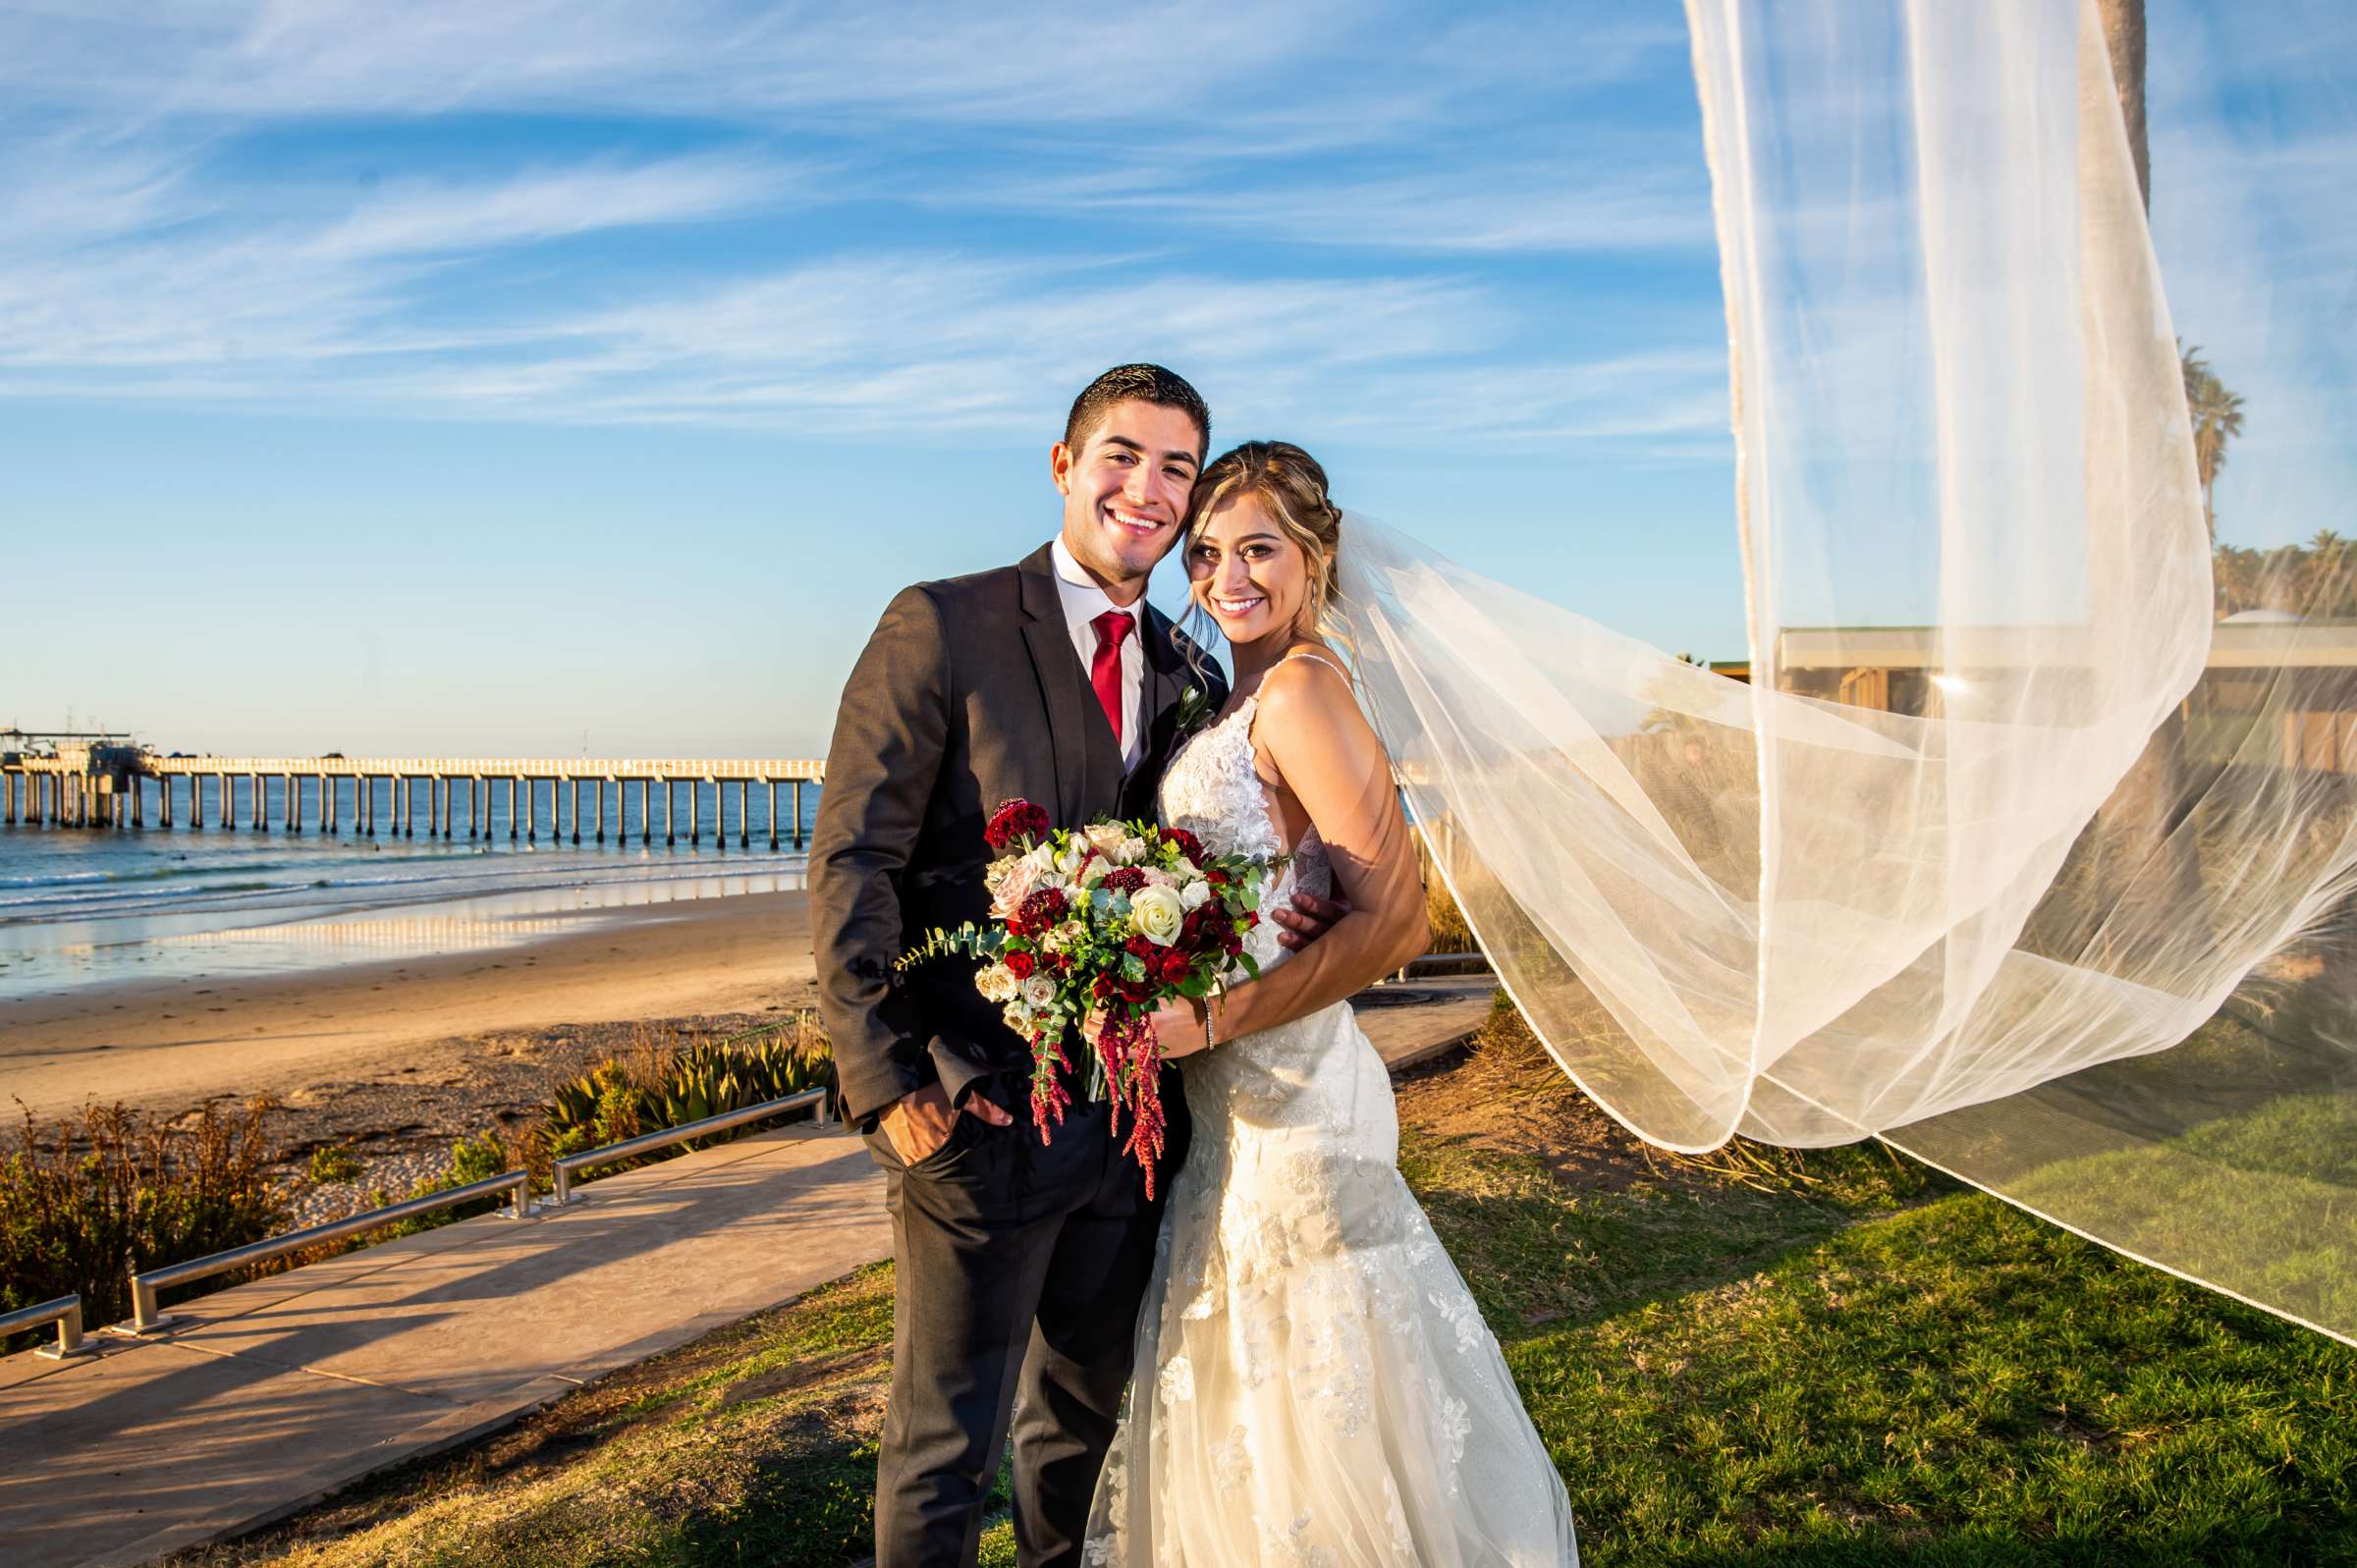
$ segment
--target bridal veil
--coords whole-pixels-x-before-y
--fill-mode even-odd
[[[2357,864],[2357,633],[2337,546],[2251,559],[2252,583],[2217,583],[2181,332],[2245,391],[2253,438],[2234,449],[2239,536],[2306,536],[2348,509],[2357,141],[2344,85],[2303,74],[2301,8],[2241,8],[2217,23],[2154,6],[2156,205],[2220,203],[2173,225],[2182,246],[2157,254],[2097,6],[2054,0],[1689,0],[1726,297],[1737,470],[1731,538],[1745,565],[1750,661],[1740,679],[1668,656],[1542,598],[1481,577],[1359,516],[1345,524],[1345,609],[1364,693],[1443,873],[1514,999],[1567,1074],[1645,1139],[1692,1151],[1740,1135],[1796,1147],[1878,1137],[2080,1232],[2345,1338],[2357,1335],[2357,996],[2345,929]]]

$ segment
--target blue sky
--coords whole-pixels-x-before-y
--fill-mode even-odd
[[[1214,407],[1214,442],[1282,434],[1321,454],[1344,502],[1664,647],[1727,658],[1744,651],[1718,269],[1683,23],[1673,6],[1238,6],[766,9],[719,4],[224,4],[0,6],[0,723],[100,719],[190,749],[816,755],[854,647],[895,586],[1012,560],[1054,527],[1045,457],[1073,391],[1109,362],[1153,357],[1194,378]],[[2206,103],[2225,87],[2170,81],[2184,42],[2216,25],[2155,0],[2155,91]],[[2218,145],[2187,110],[2186,181]]]

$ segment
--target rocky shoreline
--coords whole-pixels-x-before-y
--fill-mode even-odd
[[[798,997],[754,1013],[734,1012],[594,1024],[562,1024],[449,1041],[416,1053],[415,1058],[360,1078],[307,1085],[284,1095],[268,1125],[280,1155],[268,1167],[290,1191],[291,1226],[324,1222],[409,1195],[418,1181],[447,1174],[456,1144],[494,1128],[513,1134],[526,1126],[560,1083],[587,1072],[598,1062],[658,1042],[723,1038],[775,1023],[811,1000]],[[350,1180],[315,1182],[309,1173],[312,1155],[323,1148],[347,1150],[357,1169]],[[214,1105],[234,1105],[235,1097],[219,1096]]]

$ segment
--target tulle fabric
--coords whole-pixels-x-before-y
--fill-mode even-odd
[[[1568,1498],[1476,1305],[1397,1169],[1398,1127],[1387,1070],[1346,1004],[1184,1059],[1192,1142],[1172,1195],[1140,1319],[1133,1382],[1100,1484],[1083,1556],[1087,1564],[1220,1568],[1288,1563],[1339,1568],[1554,1568],[1578,1561]],[[1274,855],[1281,847],[1252,766],[1251,701],[1189,743],[1165,776],[1163,817],[1223,851]],[[1272,894],[1330,890],[1329,871],[1313,833]],[[1286,959],[1270,925],[1251,938],[1264,970]]]
[[[1807,1146],[1879,1135],[2105,1241],[2346,1337],[2357,1328],[2357,1067],[2330,941],[2357,868],[2357,705],[2348,701],[2357,638],[2323,623],[2220,626],[2184,374],[2095,8],[2031,1],[1754,4],[1693,0],[1688,9],[1719,222],[1738,460],[1734,536],[1747,571],[1749,682],[1695,668],[1352,515],[1343,526],[1343,606],[1364,695],[1437,861],[1508,988],[1564,1070],[1641,1136],[1672,1149],[1704,1150],[1735,1135]],[[2311,292],[2351,286],[2349,242],[2314,210],[2279,212]],[[2339,350],[2307,338],[2237,345],[2242,365],[2296,351],[2311,374],[2289,389],[2347,389]],[[2344,135],[2309,153],[2349,173],[2357,141]],[[2265,294],[2267,261],[2242,258],[2246,290]]]

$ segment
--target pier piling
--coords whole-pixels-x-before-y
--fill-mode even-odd
[[[418,838],[416,784],[425,784],[426,838],[457,838],[460,782],[466,782],[467,839],[489,845],[497,830],[499,783],[507,781],[508,838],[539,842],[539,783],[547,781],[550,843],[629,842],[630,782],[638,783],[639,843],[652,844],[659,789],[665,844],[676,847],[682,831],[677,787],[687,788],[685,835],[691,847],[703,843],[702,790],[713,788],[713,847],[752,847],[755,783],[763,791],[765,836],[771,848],[805,846],[802,786],[822,782],[821,764],[811,761],[423,759],[162,757],[137,750],[132,759],[18,755],[0,766],[0,825],[131,833],[184,826],[178,790],[186,780],[186,828],[202,831],[209,806],[219,828],[300,836],[314,827],[323,837]],[[380,825],[377,781],[382,776],[391,819]],[[145,792],[151,779],[156,794],[152,824]],[[731,820],[730,785],[736,785],[735,820]],[[279,786],[275,801],[267,784],[274,777]]]

